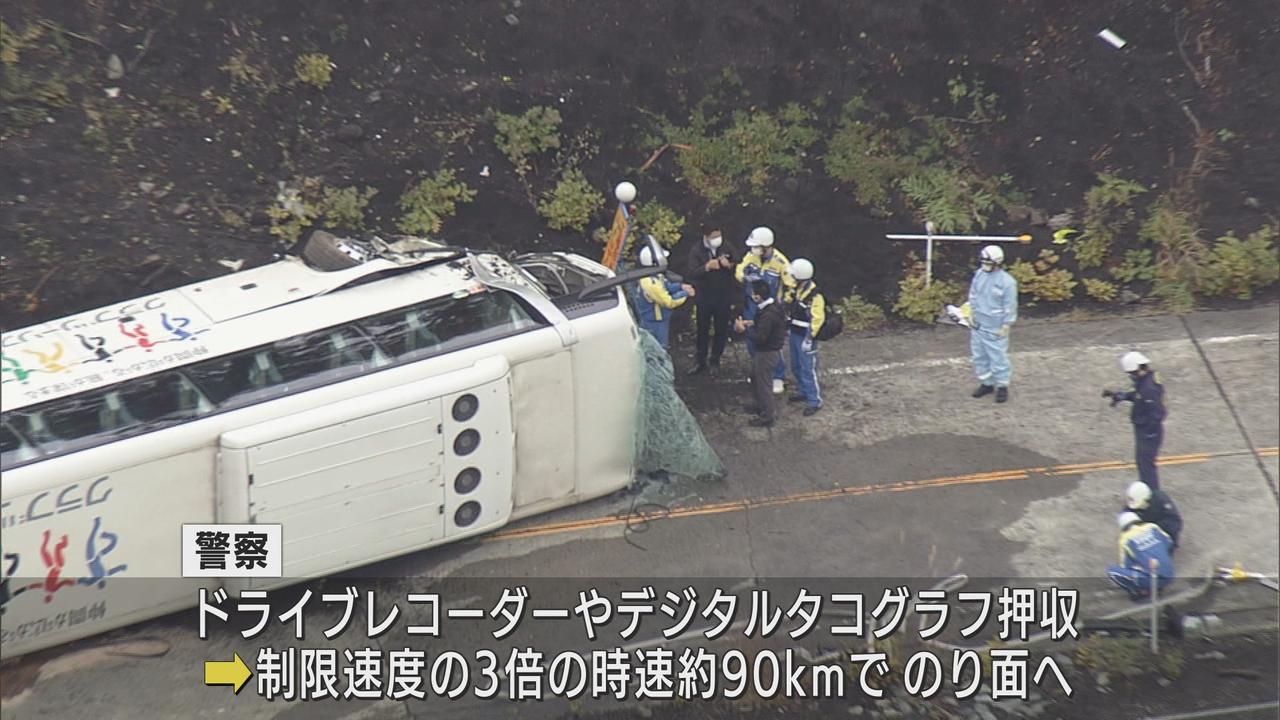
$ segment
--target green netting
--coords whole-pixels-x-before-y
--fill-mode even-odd
[[[674,370],[668,354],[648,332],[640,331],[639,348],[644,360],[636,438],[636,466],[639,473],[666,473],[692,479],[720,479],[726,474],[723,464],[704,436],[697,421],[677,393],[674,386]]]

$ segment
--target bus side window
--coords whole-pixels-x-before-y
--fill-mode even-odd
[[[185,367],[181,371],[201,392],[212,404],[220,404],[231,401],[237,397],[277,383],[281,380],[279,373],[272,367],[268,351],[264,349],[254,349],[208,360]]]
[[[324,372],[373,362],[375,348],[370,342],[353,329],[341,327],[291,338],[274,343],[270,351],[274,366],[286,382],[297,382]]]
[[[17,432],[7,421],[0,425],[0,465],[8,466],[14,463],[24,462],[38,456],[40,452]]]
[[[134,418],[145,423],[194,417],[213,408],[188,379],[176,372],[168,372],[160,375],[152,376],[128,382],[121,388],[120,393],[124,406]]]
[[[435,349],[441,344],[442,338],[433,329],[433,306],[437,307],[447,304],[438,299],[417,305],[393,311],[361,321],[361,326],[385,352],[394,358]]]
[[[116,433],[137,423],[122,406],[115,391],[108,390],[64,398],[14,412],[12,421],[16,427],[46,452],[72,451],[88,444],[86,440],[108,433]]]

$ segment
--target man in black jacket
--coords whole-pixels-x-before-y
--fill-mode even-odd
[[[1167,413],[1164,401],[1164,391],[1147,357],[1140,352],[1132,351],[1121,357],[1121,367],[1129,375],[1135,388],[1131,391],[1104,391],[1102,396],[1110,398],[1113,407],[1121,401],[1132,402],[1131,419],[1135,433],[1135,458],[1140,480],[1155,490],[1160,488],[1156,465],[1157,457],[1163,438],[1163,422]]]
[[[773,373],[781,359],[781,350],[786,340],[788,320],[784,311],[774,298],[768,284],[763,280],[751,282],[750,289],[753,299],[757,304],[757,313],[754,320],[749,321],[738,318],[735,322],[735,329],[741,333],[745,332],[755,348],[752,358],[752,383],[757,404],[747,409],[758,416],[748,422],[753,427],[771,427],[775,422],[775,405],[773,391]]]
[[[1153,489],[1144,482],[1136,481],[1130,484],[1126,492],[1126,511],[1136,513],[1142,521],[1157,524],[1172,540],[1171,553],[1177,549],[1183,523],[1180,514],[1171,498],[1161,490]]]
[[[696,364],[689,374],[694,375],[707,371],[708,351],[710,351],[710,366],[717,369],[728,338],[731,315],[731,300],[733,296],[735,283],[734,274],[735,264],[729,250],[723,246],[723,236],[720,228],[710,227],[704,229],[702,241],[692,247],[688,257],[686,277],[695,287],[696,327]],[[710,339],[714,330],[714,340]]]

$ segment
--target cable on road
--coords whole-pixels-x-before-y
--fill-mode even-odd
[[[650,530],[650,519],[660,519],[670,515],[670,508],[663,504],[650,501],[639,503],[639,494],[633,496],[631,505],[624,517],[623,539],[630,545],[647,553],[647,549],[630,538],[631,534],[641,534]]]

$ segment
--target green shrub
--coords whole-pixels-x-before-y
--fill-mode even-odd
[[[735,194],[748,191],[760,196],[777,173],[798,173],[807,150],[819,137],[818,131],[809,126],[812,116],[798,104],[789,104],[776,113],[736,111],[731,122],[721,133],[713,132],[714,119],[706,116],[703,102],[691,113],[689,126],[678,127],[667,124],[662,128],[667,143],[690,146],[679,151],[677,162],[685,181],[713,207],[722,204]]]
[[[1028,294],[1030,286],[1033,284],[1037,275],[1035,267],[1032,263],[1024,260],[1018,260],[1006,267],[1006,271],[1017,281],[1020,294]]]
[[[1240,299],[1249,299],[1255,290],[1265,287],[1280,280],[1280,251],[1274,243],[1277,233],[1275,227],[1263,227],[1242,240],[1231,234],[1218,238],[1209,255],[1208,264],[1204,274],[1204,291],[1214,295],[1231,295]]]
[[[328,225],[334,228],[352,230],[361,230],[364,225],[364,211],[372,197],[377,194],[377,190],[368,186],[362,190],[354,186],[339,188],[325,187],[322,196],[316,207],[319,215],[323,216]]]
[[[1039,258],[1033,263],[1021,260],[1017,261],[1008,267],[1007,271],[1018,281],[1019,293],[1032,297],[1034,301],[1059,302],[1071,299],[1077,283],[1069,270],[1054,267],[1061,258],[1050,250],[1041,250]]]
[[[933,323],[941,312],[945,304],[954,303],[963,296],[963,289],[955,283],[936,279],[926,288],[924,274],[917,269],[900,280],[899,285],[899,294],[891,310],[907,319],[923,323]]]
[[[1058,268],[1049,271],[1038,276],[1033,286],[1032,293],[1039,300],[1050,302],[1061,302],[1071,299],[1077,284],[1071,272],[1065,269]]]
[[[457,181],[453,169],[441,168],[431,177],[424,178],[409,187],[397,202],[403,212],[397,224],[400,230],[410,235],[428,235],[439,231],[444,221],[455,214],[458,204],[470,202],[477,193],[461,181]]]
[[[1154,269],[1151,250],[1146,248],[1127,250],[1123,260],[1118,266],[1110,267],[1108,271],[1118,282],[1127,283],[1137,280],[1148,281],[1154,277]]]
[[[600,210],[605,204],[605,196],[590,184],[581,170],[574,169],[565,173],[553,190],[545,194],[543,200],[538,203],[537,210],[547,221],[549,227],[562,230],[569,229],[579,232],[584,231],[593,214]]]
[[[893,134],[861,121],[845,119],[827,144],[827,153],[822,157],[828,175],[840,181],[854,184],[855,199],[864,206],[888,209],[892,192],[899,180],[914,168],[914,163],[900,151],[895,142]]]
[[[536,106],[519,115],[498,113],[495,118],[495,145],[513,164],[519,177],[523,179],[533,168],[533,157],[550,149],[560,148],[559,128],[562,120],[560,113],[554,107]]]
[[[995,203],[995,197],[989,192],[977,187],[961,173],[935,165],[922,168],[901,181],[900,186],[910,202],[917,210],[921,220],[932,220],[940,233],[962,233],[971,231],[984,224]]]
[[[1133,220],[1135,214],[1129,204],[1135,196],[1145,192],[1146,188],[1136,183],[1105,173],[1098,173],[1098,182],[1085,193],[1084,233],[1074,240],[1071,247],[1080,268],[1094,267],[1102,264],[1112,243],[1122,227]]]
[[[296,57],[294,64],[294,71],[298,80],[322,90],[331,82],[333,66],[328,55],[319,53],[307,53]]]
[[[948,81],[947,86],[950,99],[953,105],[958,109],[963,111],[967,109],[967,118],[973,123],[982,123],[1004,119],[997,112],[995,108],[998,98],[997,94],[993,92],[987,92],[983,82],[976,79],[967,84],[961,77],[955,77]]]
[[[841,315],[846,328],[856,330],[868,330],[877,328],[885,324],[887,320],[884,310],[877,305],[866,300],[859,295],[854,293],[835,304]]]
[[[1103,280],[1088,278],[1083,278],[1082,281],[1087,296],[1099,302],[1107,303],[1113,301],[1118,293],[1118,287],[1113,283]]]
[[[733,126],[726,131],[725,136],[745,168],[746,180],[756,194],[762,194],[775,171],[790,174],[798,173],[805,151],[820,138],[818,131],[808,126],[813,117],[798,104],[792,103],[779,110],[775,116],[764,112],[747,113],[741,112],[735,113]]]
[[[655,201],[649,201],[639,205],[634,218],[635,227],[631,237],[632,242],[642,239],[646,235],[652,235],[663,247],[672,247],[679,242],[686,219],[667,206]]]
[[[1208,249],[1199,236],[1200,230],[1190,213],[1176,208],[1171,198],[1163,196],[1152,205],[1148,216],[1139,229],[1139,239],[1154,246],[1154,277],[1153,292],[1170,311],[1184,312],[1194,307],[1196,294],[1203,288],[1203,274],[1208,256]]]
[[[279,181],[275,202],[266,209],[271,225],[269,232],[288,244],[297,242],[303,230],[312,225],[319,214],[318,208],[307,199],[322,187],[320,177],[305,177],[296,180],[291,184]]]

